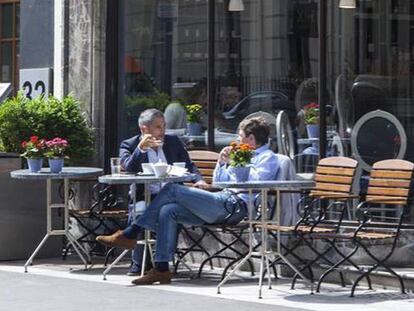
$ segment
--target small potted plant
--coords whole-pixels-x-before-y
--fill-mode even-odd
[[[229,145],[231,146],[231,150],[229,154],[230,162],[230,173],[235,176],[236,181],[239,182],[247,181],[249,176],[251,159],[252,159],[254,151],[250,145],[246,144],[240,144],[236,142],[233,142]]]
[[[62,170],[64,162],[64,159],[68,157],[65,156],[65,151],[69,146],[68,141],[59,137],[56,137],[51,140],[46,141],[46,149],[45,154],[48,158],[49,165],[51,173],[60,173]]]
[[[202,106],[199,104],[191,104],[186,106],[187,118],[188,123],[187,124],[187,130],[189,135],[201,135],[201,123],[200,125],[201,120],[202,110]]]
[[[21,146],[24,151],[20,156],[27,159],[28,167],[30,172],[38,172],[41,170],[43,162],[43,158],[46,145],[45,140],[41,139],[37,136],[30,136],[30,140],[21,142]]]
[[[312,102],[307,105],[304,106],[304,121],[306,125],[308,136],[310,138],[318,138],[319,136],[319,106],[316,102]]]

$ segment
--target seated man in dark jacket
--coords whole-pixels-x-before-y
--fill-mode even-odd
[[[120,146],[120,152],[121,164],[124,170],[135,173],[143,170],[142,169],[141,163],[155,163],[161,161],[172,165],[175,162],[185,162],[188,171],[197,175],[195,186],[201,188],[208,186],[203,180],[197,168],[190,159],[188,153],[183,144],[178,137],[171,135],[165,135],[165,119],[163,113],[156,109],[147,109],[139,115],[138,123],[141,134],[123,141]],[[141,270],[143,245],[139,245],[133,250],[132,263],[128,275],[137,275]],[[143,185],[138,185],[136,193],[136,198],[137,202],[143,199]],[[161,187],[159,184],[152,184],[150,188],[151,195],[154,196],[160,191]],[[129,216],[129,221],[133,220],[134,210],[130,209]],[[132,205],[132,209],[137,208]]]

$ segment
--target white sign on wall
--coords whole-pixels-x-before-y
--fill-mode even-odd
[[[12,88],[11,83],[0,83],[0,103],[2,103],[10,94],[12,90]]]
[[[52,83],[52,68],[37,68],[35,69],[21,69],[19,72],[20,77],[20,81],[19,88],[24,91],[24,95],[30,99],[35,98],[43,94],[47,97],[48,95],[52,93],[53,88]]]

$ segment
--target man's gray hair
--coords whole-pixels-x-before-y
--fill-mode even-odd
[[[138,124],[140,127],[144,125],[147,125],[151,123],[157,118],[164,118],[164,114],[160,111],[156,109],[152,108],[153,109],[147,109],[143,111],[140,115],[138,119]]]

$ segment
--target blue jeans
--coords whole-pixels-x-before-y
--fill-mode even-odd
[[[180,225],[197,225],[219,223],[227,223],[234,224],[240,222],[247,214],[246,205],[239,200],[234,194],[224,191],[214,193],[199,189],[176,184],[167,184],[150,204],[142,216],[136,218],[135,224],[143,228],[156,232],[156,250],[154,260],[158,262],[167,262],[172,260],[176,249],[178,232]]]

